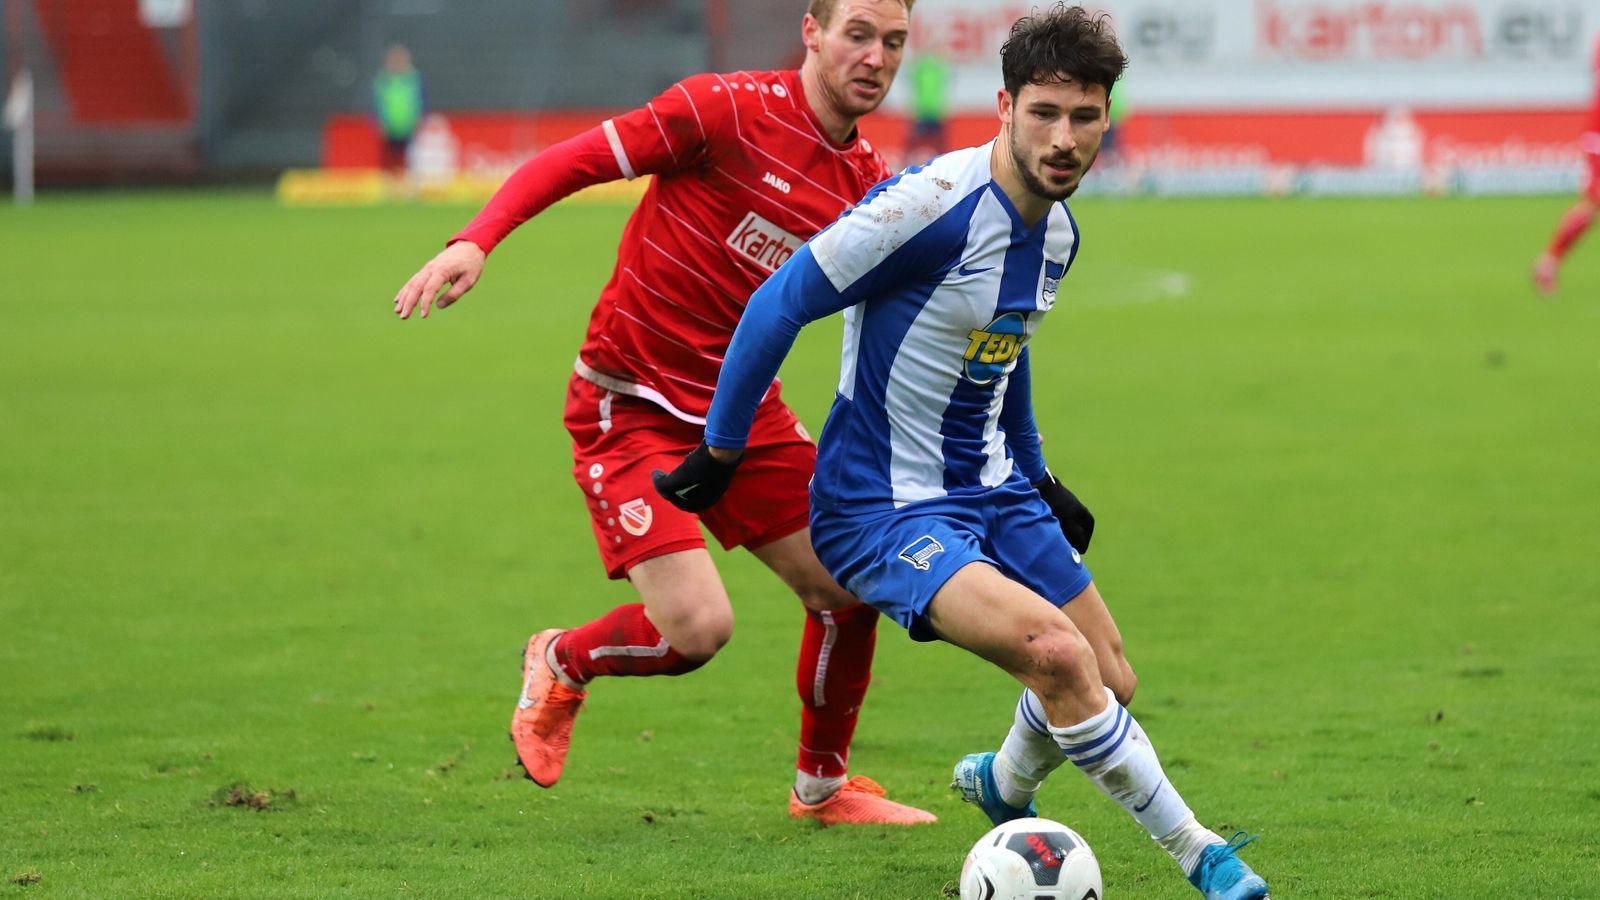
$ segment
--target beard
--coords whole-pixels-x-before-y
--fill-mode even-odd
[[[1098,152],[1083,160],[1077,168],[1076,177],[1066,185],[1052,185],[1041,178],[1027,158],[1024,149],[1019,144],[1014,129],[1010,136],[1009,147],[1016,170],[1025,187],[1033,194],[1053,202],[1065,200],[1073,194],[1092,165]],[[1067,155],[1062,157],[1051,157],[1050,162],[1080,162],[1075,156]]]

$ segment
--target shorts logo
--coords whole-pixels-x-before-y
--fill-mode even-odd
[[[927,571],[930,567],[929,559],[945,549],[937,540],[930,536],[923,536],[900,552],[899,558],[909,563],[917,569]]]
[[[1021,352],[1026,339],[1026,320],[1020,312],[1008,312],[998,317],[982,329],[973,329],[968,333],[969,345],[964,354],[964,373],[967,379],[976,385],[987,385],[1006,372]]]
[[[1047,310],[1051,309],[1055,303],[1060,279],[1065,275],[1066,266],[1046,259],[1045,264],[1045,276],[1042,289],[1043,308]]]
[[[804,243],[801,239],[751,211],[727,238],[726,244],[742,256],[770,273],[776,271]]]
[[[624,529],[630,534],[636,536],[643,536],[649,529],[653,521],[653,511],[646,501],[640,497],[621,504],[618,508],[618,516]]]

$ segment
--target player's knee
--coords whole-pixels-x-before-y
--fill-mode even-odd
[[[713,657],[731,639],[734,623],[733,607],[719,585],[702,587],[697,591],[693,585],[684,585],[682,590],[652,593],[647,601],[651,620],[666,642],[678,653],[692,660],[703,663]]]
[[[1073,692],[1097,669],[1094,650],[1080,632],[1064,624],[1027,633],[1025,654],[1033,669],[1033,675],[1046,689],[1046,693]]]
[[[699,609],[681,618],[675,630],[677,634],[668,638],[672,647],[685,657],[701,662],[709,660],[732,638],[734,619],[731,607],[718,607],[708,604],[711,608]]]

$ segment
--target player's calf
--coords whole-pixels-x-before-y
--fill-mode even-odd
[[[681,675],[699,669],[710,658],[726,638],[713,636],[684,648],[657,628],[642,603],[621,605],[598,619],[563,633],[553,644],[550,654],[551,665],[572,685],[581,686],[598,677],[637,677]],[[680,634],[691,633],[680,628]]]
[[[1120,642],[1111,652],[1103,652],[1100,648],[1096,648],[1096,656],[1104,686],[1111,690],[1117,702],[1124,706],[1130,705],[1138,684],[1138,679],[1130,664],[1121,652]]]

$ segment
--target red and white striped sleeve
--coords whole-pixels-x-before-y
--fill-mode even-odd
[[[691,168],[700,164],[709,150],[723,134],[726,124],[735,116],[734,99],[716,75],[700,74],[676,83],[641,108],[605,121],[601,126],[618,167],[626,178]]]
[[[696,75],[672,86],[643,107],[605,121],[574,138],[553,145],[521,165],[466,227],[451,238],[449,244],[466,239],[489,253],[520,224],[562,198],[594,184],[693,167],[703,162],[708,147],[729,119],[733,101],[714,75]]]

